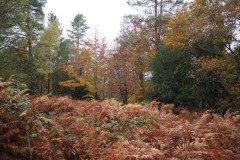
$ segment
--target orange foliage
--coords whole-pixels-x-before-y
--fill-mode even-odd
[[[106,100],[102,102],[92,101],[75,101],[65,97],[60,98],[43,96],[43,97],[32,98],[32,104],[21,118],[27,122],[24,127],[19,120],[13,119],[13,115],[5,113],[1,115],[1,126],[12,126],[8,128],[1,127],[0,132],[0,158],[3,159],[10,155],[21,158],[29,158],[29,151],[27,146],[26,133],[30,139],[33,159],[102,159],[106,160],[137,159],[218,159],[240,159],[240,147],[239,143],[240,137],[240,117],[231,115],[229,112],[223,117],[208,112],[198,113],[191,113],[186,110],[179,111],[178,115],[174,115],[174,105],[163,105],[162,109],[158,109],[158,104],[156,101],[149,106],[144,107],[137,104],[131,104],[123,106],[118,102],[114,100]],[[8,122],[5,121],[8,116]]]
[[[78,76],[78,75],[74,70],[74,69],[70,67],[66,67],[66,68],[61,69],[68,74],[71,79],[70,80],[62,81],[64,82],[59,82],[59,86],[60,85],[64,87],[74,88],[82,86],[86,86],[91,87],[91,84],[86,80],[80,76]]]

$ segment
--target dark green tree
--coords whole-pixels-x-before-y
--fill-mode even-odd
[[[71,62],[71,54],[72,56],[71,49],[71,41],[68,39],[62,39],[60,43],[60,47],[57,58],[56,63],[56,69],[54,73],[53,74],[53,94],[58,95],[66,95],[68,94],[68,90],[65,88],[59,85],[59,82],[68,80],[68,75],[64,72],[63,71],[66,67],[70,66]]]
[[[81,14],[77,14],[74,18],[72,22],[71,23],[71,30],[68,30],[70,39],[77,49],[79,52],[81,41],[82,39],[85,34],[86,30],[89,28],[86,24],[86,22],[85,17]]]
[[[162,45],[160,48],[160,54],[156,54],[150,63],[150,67],[152,72],[152,80],[154,85],[155,91],[155,98],[161,101],[169,103],[174,103],[178,105],[182,105],[191,107],[195,107],[200,102],[201,98],[200,92],[201,91],[197,90],[198,86],[195,78],[191,71],[195,68],[191,63],[191,53],[183,54],[174,53],[174,52],[168,49]]]
[[[0,2],[1,17],[0,34],[0,58],[1,70],[2,75],[7,77],[12,74],[15,74],[15,79],[17,79],[26,82],[26,83],[32,91],[36,90],[38,75],[35,67],[33,63],[34,56],[33,52],[33,48],[35,47],[38,36],[43,29],[43,25],[44,15],[42,8],[46,2],[45,0],[26,0],[6,1],[4,0]]]
[[[24,35],[21,31],[20,28],[23,24],[24,15],[22,14],[25,12],[27,4],[25,0],[14,0],[16,1],[1,0],[0,3],[0,16],[1,14],[0,23],[0,51],[11,46],[14,46],[14,42],[18,39],[24,37]]]

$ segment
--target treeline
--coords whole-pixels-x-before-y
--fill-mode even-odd
[[[82,14],[77,14],[71,21],[68,40],[60,35],[62,31],[57,17],[52,12],[48,16],[48,25],[44,27],[44,14],[42,10],[46,2],[41,0],[17,0],[13,1],[1,0],[0,5],[1,22],[0,27],[0,77],[6,78],[13,74],[16,80],[27,83],[33,94],[44,95],[42,94],[68,95],[77,99],[98,99],[117,98],[124,103],[135,102],[141,102],[154,99],[183,106],[195,108],[233,107],[237,108],[240,104],[240,47],[239,40],[240,18],[240,0],[196,0],[190,3],[184,3],[180,0],[129,0],[128,4],[139,10],[138,14],[125,16],[122,27],[114,47],[109,49],[104,38],[100,37],[97,30],[92,38],[85,37],[85,33],[88,28],[85,18]]]

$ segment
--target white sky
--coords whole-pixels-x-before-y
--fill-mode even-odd
[[[73,20],[77,13],[83,14],[85,17],[86,23],[90,28],[86,34],[87,37],[92,37],[95,29],[97,27],[99,31],[101,38],[106,37],[108,42],[113,41],[118,34],[121,28],[121,24],[124,15],[131,13],[131,7],[126,4],[127,0],[47,0],[47,3],[44,9],[44,11],[46,18],[51,11],[56,15],[60,22],[63,30],[63,36],[67,37],[66,29],[70,29],[70,22]]]

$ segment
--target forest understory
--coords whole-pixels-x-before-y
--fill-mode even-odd
[[[38,160],[47,159],[58,160],[62,159],[71,160],[84,159],[121,160],[184,160],[188,159],[203,160],[235,160],[240,159],[240,119],[239,115],[233,115],[228,112],[223,117],[219,115],[213,114],[209,111],[198,113],[192,113],[185,109],[177,109],[171,104],[160,105],[158,102],[153,102],[148,105],[130,104],[122,106],[118,101],[111,99],[102,102],[94,101],[80,101],[72,100],[67,97],[53,97],[44,96],[30,98],[31,105],[21,113],[17,114],[11,113],[5,104],[0,109],[0,159],[23,159]]]

